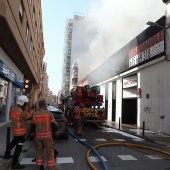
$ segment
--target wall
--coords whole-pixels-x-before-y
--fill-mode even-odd
[[[160,131],[164,133],[170,134],[169,130],[170,128],[170,122],[169,124],[170,116],[169,112],[170,108],[170,103],[169,105],[170,97],[170,89],[169,91],[170,83],[170,63],[165,60],[163,61],[155,64],[151,66],[145,68],[139,71],[138,75],[140,79],[139,84],[141,86],[142,92],[142,98],[138,100],[138,105],[140,105],[140,109],[138,115],[140,115],[140,126],[142,126],[142,122],[145,121],[145,125],[146,129],[157,131]],[[149,98],[147,98],[147,93],[149,96]]]

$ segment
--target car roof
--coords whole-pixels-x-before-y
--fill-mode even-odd
[[[47,106],[47,110],[55,112],[55,111],[62,112],[62,110],[53,106]]]

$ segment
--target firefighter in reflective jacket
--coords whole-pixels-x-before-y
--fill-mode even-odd
[[[76,135],[81,135],[82,131],[81,124],[83,115],[82,112],[82,108],[85,107],[84,104],[80,103],[78,107],[75,107],[74,112],[74,117],[75,131],[74,131]]]
[[[48,170],[55,170],[56,165],[56,161],[54,157],[54,145],[52,135],[52,128],[56,136],[60,135],[59,134],[59,131],[55,122],[55,120],[53,114],[46,109],[46,103],[43,99],[39,101],[39,110],[35,112],[34,112],[32,121],[31,126],[31,136],[34,136],[35,134],[35,139],[36,157],[36,169],[38,170],[42,170],[44,169],[43,162],[43,148],[45,148],[47,156],[47,162]]]
[[[10,111],[10,115],[12,126],[13,139],[9,145],[8,145],[4,155],[4,159],[6,159],[13,158],[12,165],[12,169],[21,169],[25,168],[25,166],[18,163],[18,159],[22,150],[23,145],[25,140],[25,136],[27,133],[27,126],[26,121],[32,117],[33,110],[30,110],[30,112],[26,111],[25,105],[26,107],[27,102],[29,102],[29,100],[25,95],[21,95],[18,99],[17,101],[17,105]],[[13,157],[10,153],[14,146],[16,146],[15,149]]]

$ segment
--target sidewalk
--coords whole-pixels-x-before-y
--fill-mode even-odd
[[[12,159],[3,159],[3,156],[6,149],[7,133],[7,127],[11,127],[11,125],[10,120],[9,122],[1,123],[0,124],[0,167],[1,167],[0,169],[2,170],[6,170],[11,169]],[[20,160],[23,156],[24,158],[24,155],[26,151],[27,149],[28,151],[28,146],[26,141],[25,143],[22,150],[23,150],[23,151],[20,156]],[[13,138],[12,132],[11,131],[10,134],[10,142]]]
[[[105,125],[110,127],[113,128],[126,132],[130,134],[135,135],[141,138],[145,138],[144,139],[158,144],[162,146],[164,146],[168,148],[170,148],[170,135],[164,134],[158,131],[159,132],[155,132],[147,130],[140,129],[138,128],[134,125],[120,124],[120,125],[119,127],[119,123],[117,123],[110,121],[106,121]]]

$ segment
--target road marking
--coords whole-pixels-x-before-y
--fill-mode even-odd
[[[74,161],[72,157],[57,157],[56,163],[74,163]],[[32,160],[35,158],[23,158],[20,163],[21,164],[26,164],[24,165],[29,164],[36,164],[36,162],[32,162]]]
[[[93,162],[100,162],[99,158],[96,156],[90,156],[90,161]],[[108,161],[102,156],[100,157],[104,160],[102,161]]]
[[[121,139],[113,139],[116,141],[125,141],[127,140]]]
[[[164,158],[160,158],[152,155],[144,155],[147,157],[151,159],[162,159]]]
[[[119,158],[123,160],[138,160],[136,158],[130,155],[118,155]]]
[[[104,139],[94,139],[97,141],[107,141]]]
[[[140,139],[140,138],[131,134],[118,130],[117,130],[110,128],[105,128],[103,129],[107,132],[112,132],[120,134],[124,136],[133,138],[134,139]]]
[[[74,163],[74,161],[72,157],[57,157],[57,163]]]
[[[85,139],[79,139],[82,141],[88,141]],[[76,138],[75,141],[78,141]]]
[[[144,141],[145,139],[140,138],[138,139],[131,139],[134,141]]]
[[[23,158],[20,163],[21,164],[36,164],[36,162],[32,162],[32,160],[35,158]]]

